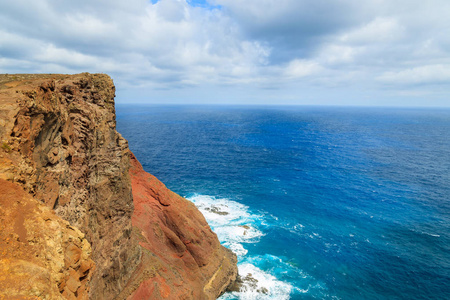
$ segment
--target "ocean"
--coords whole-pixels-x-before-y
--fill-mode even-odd
[[[168,188],[194,202],[202,212],[223,245],[238,254],[239,272],[245,283],[239,292],[227,293],[220,299],[450,299],[450,109],[309,107],[154,106],[117,105],[117,127],[145,169],[163,181]]]

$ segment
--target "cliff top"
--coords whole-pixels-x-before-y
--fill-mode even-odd
[[[37,79],[60,79],[67,78],[71,76],[79,76],[79,74],[75,75],[52,74],[0,74],[0,89],[10,88],[15,87],[22,84],[26,84],[27,83],[23,81],[33,81]]]
[[[90,76],[97,77],[102,77],[104,76],[109,78],[109,76],[105,74],[99,73],[92,74],[85,72],[86,73],[74,74],[0,74],[0,90],[15,88],[19,86],[25,86],[30,85],[36,88],[36,82],[43,80],[43,81],[48,80],[58,80],[71,79],[75,80]]]

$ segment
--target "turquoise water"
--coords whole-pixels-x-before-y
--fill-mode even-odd
[[[253,107],[133,106],[118,105],[117,110],[118,131],[129,141],[130,147],[147,171],[155,175],[171,189],[193,201],[203,213],[223,244],[238,254],[240,275],[247,278],[241,292],[223,295],[223,299],[450,299],[450,110],[357,108],[283,107],[265,108]]]

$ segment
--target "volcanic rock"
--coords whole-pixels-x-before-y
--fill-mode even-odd
[[[0,275],[0,286],[17,281],[30,283],[30,278],[36,278],[36,285],[20,288],[11,286],[7,289],[0,289],[7,296],[19,295],[17,290],[46,299],[84,299],[88,297],[94,299],[213,299],[220,295],[237,276],[236,256],[220,245],[217,238],[193,204],[170,191],[158,180],[144,171],[128,148],[128,143],[116,130],[114,101],[115,89],[113,82],[107,75],[82,73],[77,75],[0,75],[0,192],[2,234]]]

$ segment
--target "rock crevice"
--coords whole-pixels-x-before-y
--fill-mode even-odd
[[[76,75],[0,75],[0,178],[2,185],[19,193],[25,193],[34,206],[55,213],[52,217],[66,223],[82,235],[83,245],[66,241],[68,233],[61,229],[61,238],[54,246],[64,248],[76,262],[65,261],[64,265],[68,278],[62,286],[59,278],[57,289],[63,298],[94,299],[156,299],[160,298],[181,299],[214,299],[235,279],[237,271],[235,256],[220,245],[217,238],[193,204],[170,191],[155,178],[145,172],[129,150],[127,142],[116,130],[114,101],[115,87],[108,75],[83,73]],[[28,247],[31,242],[24,237],[24,229],[19,221],[18,226],[9,228],[14,232],[18,248]],[[36,264],[41,268],[47,268],[49,273],[47,295],[53,295],[55,288],[50,287],[55,269],[42,264]],[[1,196],[2,207],[9,209],[23,209],[12,202],[8,204],[5,197]],[[10,221],[2,210],[1,223]],[[43,255],[51,250],[32,248]],[[8,267],[2,254],[2,267]],[[9,244],[2,243],[2,249],[9,249]],[[45,226],[41,228],[44,235],[47,230]],[[91,262],[82,262],[79,257]]]

